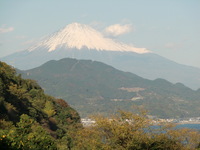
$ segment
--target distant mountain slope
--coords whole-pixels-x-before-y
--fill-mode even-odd
[[[57,60],[68,57],[71,58],[91,60],[99,61],[105,63],[114,67],[120,70],[125,71],[131,72],[145,78],[151,79],[162,78],[174,83],[180,82],[191,88],[196,89],[200,88],[200,69],[179,64],[155,54],[144,48],[137,48],[115,40],[108,38],[104,37],[102,33],[99,32],[87,25],[77,23],[73,23],[54,33],[40,41],[35,45],[24,51],[18,52],[5,57],[0,59],[0,60],[5,62],[19,69],[24,70],[31,69],[39,66],[48,61],[53,60]]]
[[[79,111],[82,116],[86,116],[95,113],[100,113],[109,114],[114,112],[119,109],[130,110],[132,109],[132,105],[144,106],[149,111],[151,115],[162,117],[177,117],[200,116],[200,93],[184,86],[182,83],[173,84],[163,79],[157,79],[153,81],[142,78],[134,74],[120,71],[110,66],[99,62],[88,60],[79,60],[67,58],[56,61],[50,61],[39,67],[29,70],[23,72],[23,77],[37,80],[40,85],[44,88],[45,92],[58,98],[62,98],[67,99],[70,104]]]

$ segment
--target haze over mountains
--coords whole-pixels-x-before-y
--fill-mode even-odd
[[[200,69],[198,68],[181,65],[155,54],[144,48],[138,48],[106,38],[99,32],[92,28],[86,25],[75,23],[69,25],[55,33],[49,36],[45,39],[27,50],[10,55],[0,59],[15,67],[24,70],[33,68],[41,65],[46,62],[50,60],[57,60],[68,57],[73,58],[94,60],[98,61],[103,62],[114,67],[123,71],[131,72],[143,77],[150,79],[163,78],[171,82],[175,83],[180,82],[191,88],[196,89],[200,88]]]
[[[66,58],[58,61],[50,61],[37,68],[21,72],[24,77],[33,79],[38,81],[45,91],[47,93],[58,98],[63,98],[79,112],[82,117],[85,117],[97,113],[108,115],[113,113],[120,109],[125,110],[134,110],[131,106],[136,105],[144,107],[149,111],[149,114],[163,118],[200,116],[200,95],[199,91],[194,91],[180,83],[176,84],[173,84],[163,79],[149,80],[140,77],[134,74],[120,71],[103,63],[89,60],[81,60]]]

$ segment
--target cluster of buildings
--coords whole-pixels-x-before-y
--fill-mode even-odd
[[[175,119],[153,119],[153,123],[157,124],[160,123],[170,123],[185,124],[200,124],[200,117],[191,117],[193,118],[189,118]],[[89,118],[82,118],[81,121],[84,127],[85,126],[90,126],[94,124],[95,122],[95,121]]]

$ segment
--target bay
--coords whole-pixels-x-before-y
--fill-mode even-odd
[[[200,130],[200,124],[179,124],[175,127],[178,128],[186,128],[193,129]]]

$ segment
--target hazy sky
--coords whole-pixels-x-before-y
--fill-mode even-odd
[[[19,0],[0,0],[0,57],[2,57],[15,52],[24,50],[43,37],[50,34],[71,23],[76,22],[89,25],[108,36],[115,39],[115,40],[134,45],[136,47],[146,48],[151,51],[179,63],[199,67],[200,69],[200,0],[97,0]]]

